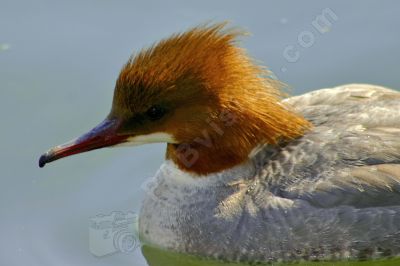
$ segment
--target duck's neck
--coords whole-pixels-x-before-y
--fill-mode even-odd
[[[194,142],[189,144],[168,144],[167,149],[167,159],[171,159],[180,169],[200,176],[222,171],[243,163],[248,160],[248,155],[251,151],[247,151],[239,153],[232,147],[226,147],[216,148],[212,142],[209,142],[210,146],[205,145],[201,143]]]
[[[168,144],[167,148],[166,157],[171,160],[182,170],[202,176],[223,171],[244,163],[248,160],[253,150],[262,144],[279,145],[283,142],[287,142],[300,137],[310,128],[311,124],[301,116],[293,112],[281,105],[275,103],[274,112],[268,112],[268,110],[255,109],[250,106],[243,108],[240,112],[236,110],[234,122],[227,123],[222,121],[217,121],[213,124],[212,129],[205,129],[198,133],[197,137],[185,143],[177,144]]]

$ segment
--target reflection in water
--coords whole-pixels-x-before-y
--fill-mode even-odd
[[[142,252],[147,261],[150,266],[232,266],[265,265],[277,265],[282,266],[286,265],[317,266],[396,266],[400,265],[400,259],[375,260],[371,261],[351,261],[331,262],[333,261],[321,262],[316,261],[310,262],[304,261],[300,262],[286,263],[237,263],[220,261],[202,258],[195,256],[170,252],[152,247],[148,246],[142,246]]]

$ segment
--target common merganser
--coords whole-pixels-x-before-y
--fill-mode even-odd
[[[227,28],[223,23],[196,27],[183,33],[174,35],[133,56],[122,69],[116,84],[111,112],[103,122],[88,133],[77,139],[49,150],[39,159],[39,166],[66,156],[108,146],[162,142],[167,142],[166,160],[154,178],[149,183],[139,218],[139,231],[142,242],[168,250],[234,261],[264,261],[310,259],[365,258],[398,255],[400,251],[400,93],[383,87],[365,84],[352,84],[329,89],[322,89],[299,96],[283,99],[282,83],[271,78],[268,71],[254,63],[236,41],[240,31]]]

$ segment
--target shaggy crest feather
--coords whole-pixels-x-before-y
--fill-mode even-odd
[[[182,114],[171,118],[169,122],[164,123],[163,131],[173,135],[179,144],[186,144],[190,147],[182,150],[186,155],[189,148],[199,155],[195,165],[185,166],[181,161],[182,151],[177,145],[169,144],[166,157],[173,159],[181,168],[203,174],[227,168],[244,161],[255,146],[265,143],[274,144],[299,137],[310,127],[310,123],[281,103],[283,95],[281,91],[282,83],[268,77],[270,73],[262,67],[255,64],[242,48],[237,46],[237,37],[244,33],[233,29],[225,29],[226,23],[195,27],[181,34],[176,34],[140,52],[129,60],[122,70],[117,81],[112,113],[123,113],[128,116],[143,112],[151,106],[159,102],[170,102],[175,113]],[[220,115],[225,113],[235,121],[227,123]]]

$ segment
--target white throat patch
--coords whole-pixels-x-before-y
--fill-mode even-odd
[[[144,135],[141,135],[130,137],[126,140],[126,142],[116,145],[117,146],[134,146],[151,143],[177,143],[177,142],[171,134],[161,132],[157,132],[155,133],[148,134]]]

